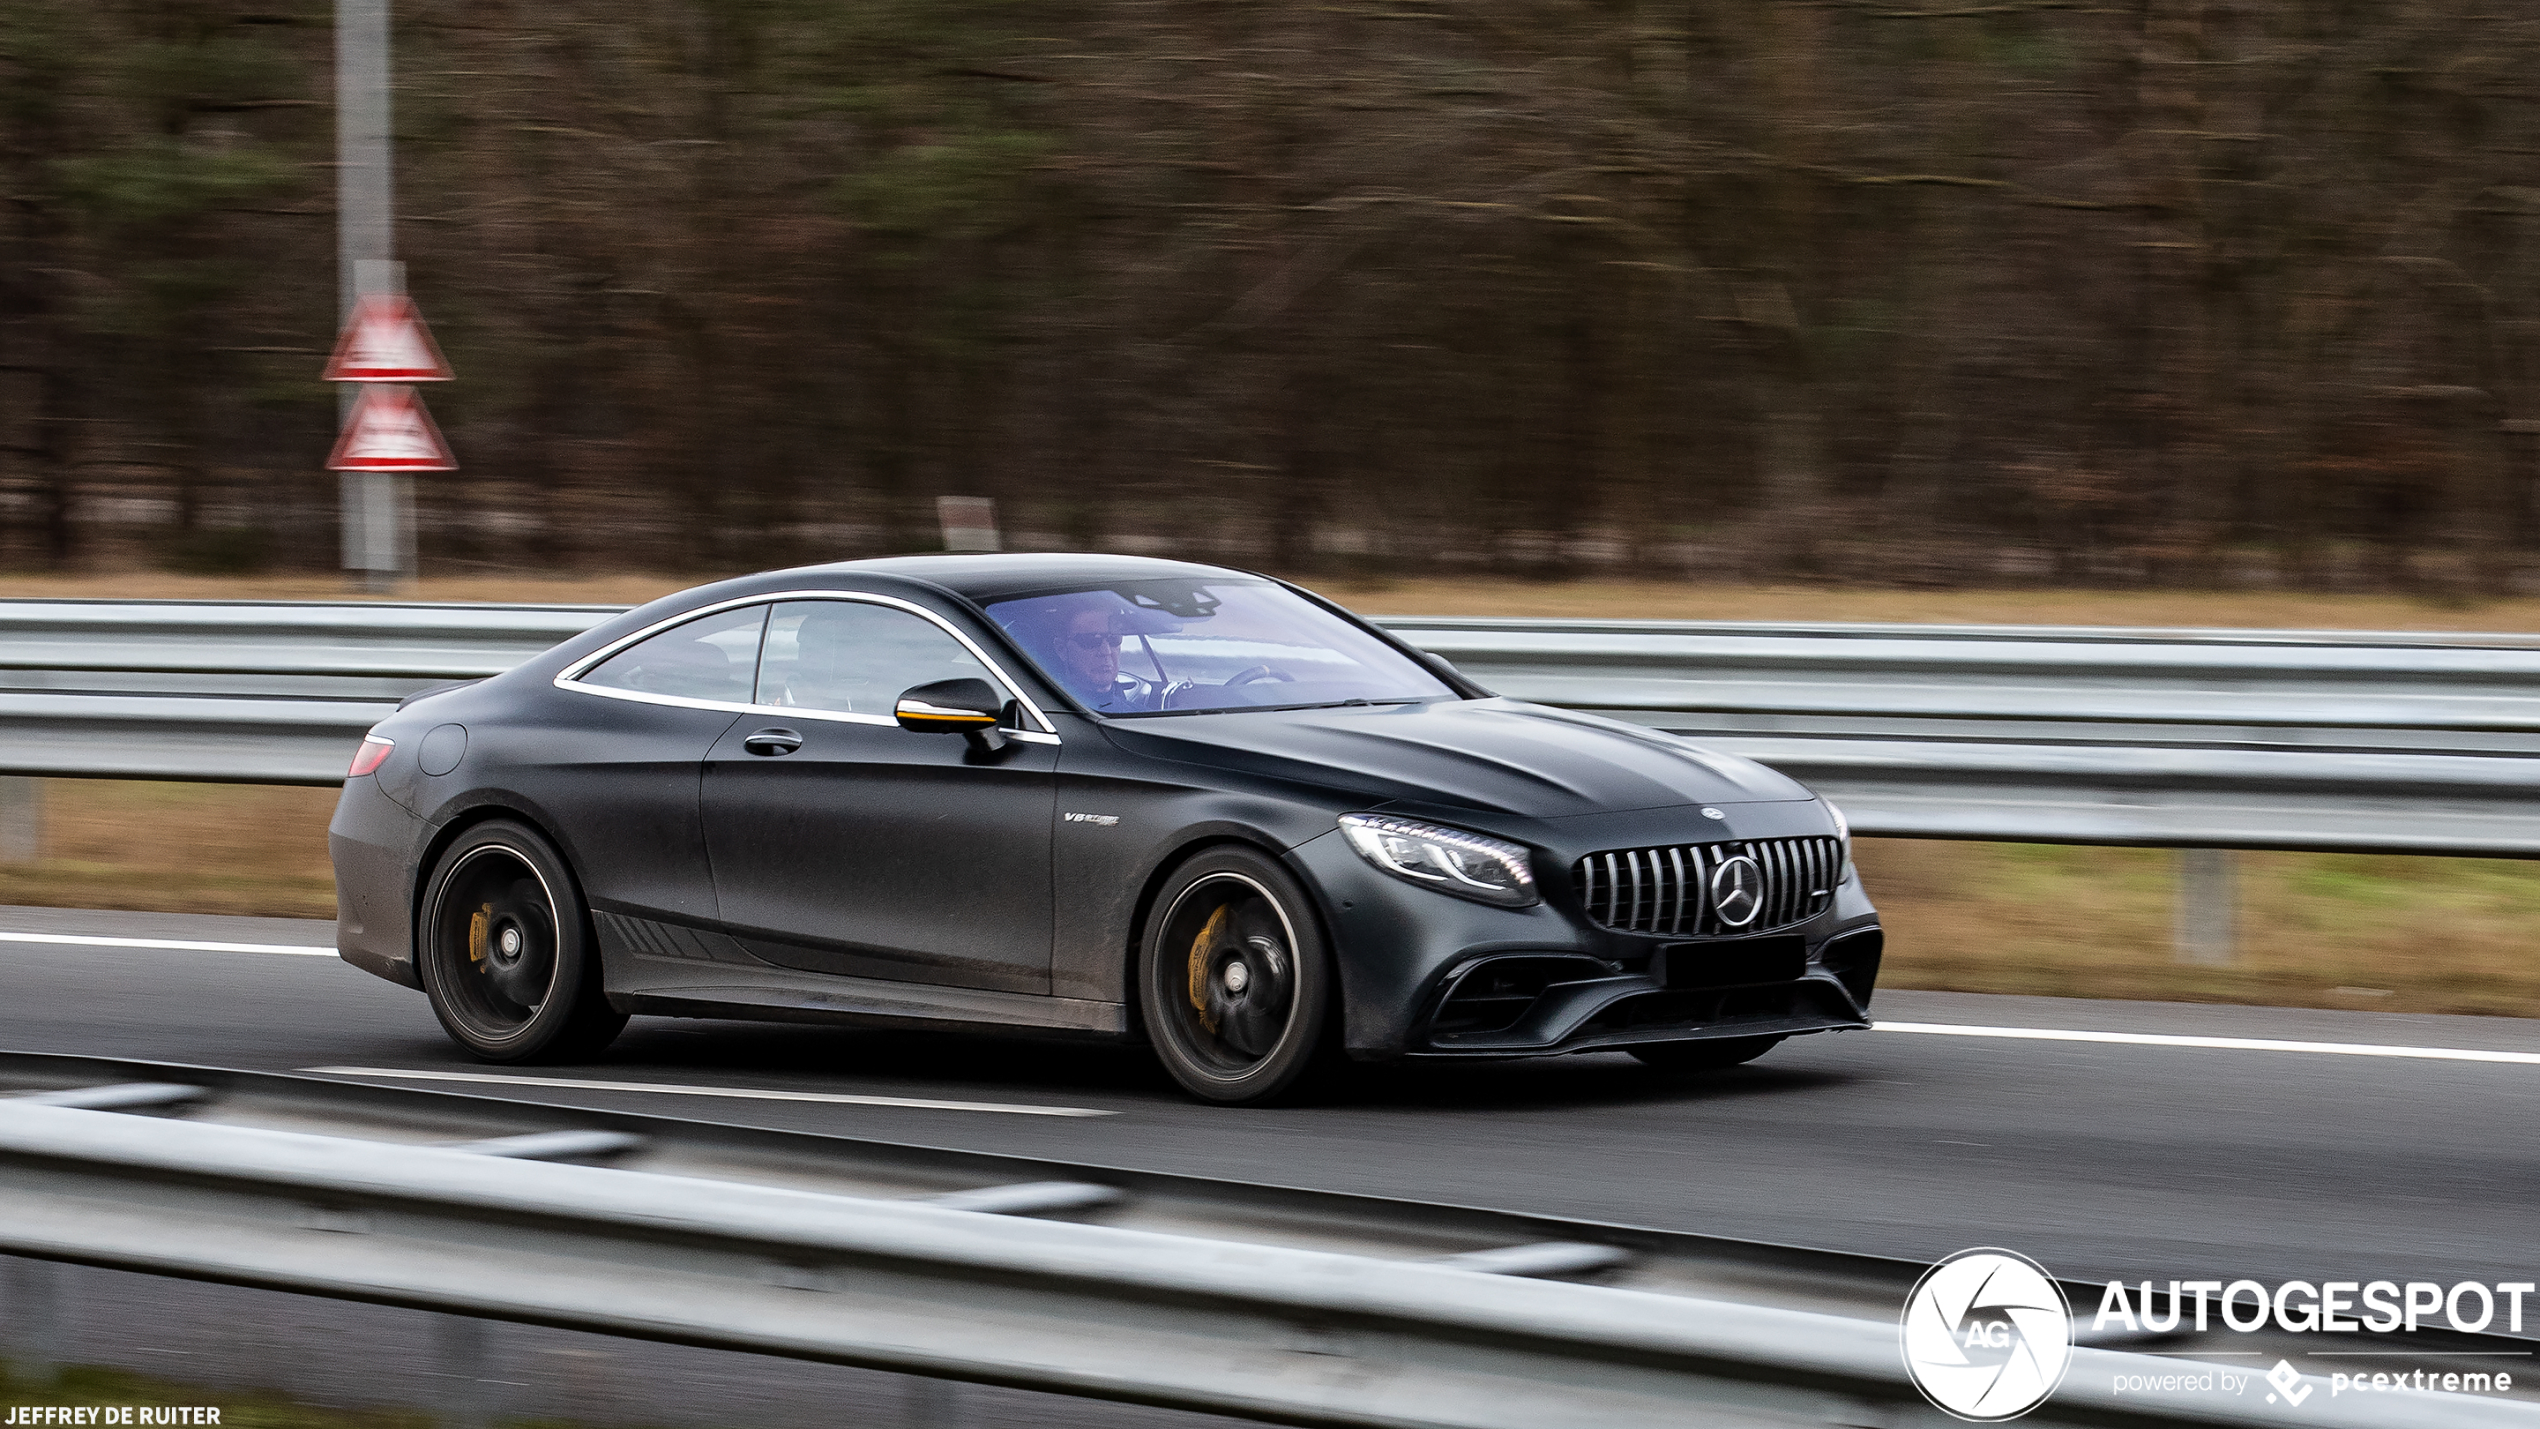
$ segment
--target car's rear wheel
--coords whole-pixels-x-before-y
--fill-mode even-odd
[[[418,928],[418,967],[433,1009],[451,1038],[483,1061],[506,1062],[573,1059],[598,1053],[615,1037],[628,1019],[604,1001],[596,949],[576,886],[562,859],[542,836],[522,825],[494,820],[468,829],[444,852],[429,881]]]
[[[1143,1023],[1164,1067],[1185,1088],[1203,1099],[1226,1104],[1261,1104],[1294,1092],[1331,1055],[1333,980],[1328,951],[1302,886],[1274,861],[1247,848],[1227,847],[1202,852],[1177,869],[1160,892],[1142,939],[1140,992]]]
[[[1785,1038],[1779,1035],[1659,1044],[1629,1048],[1630,1055],[1651,1067],[1668,1072],[1692,1072],[1723,1069],[1752,1061],[1777,1046]]]

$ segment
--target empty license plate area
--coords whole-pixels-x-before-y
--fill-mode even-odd
[[[1794,934],[1731,940],[1670,944],[1659,952],[1657,973],[1669,989],[1696,989],[1791,981],[1803,976],[1806,965],[1806,939]]]

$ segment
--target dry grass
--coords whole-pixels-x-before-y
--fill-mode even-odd
[[[2229,591],[1967,590],[1933,591],[1815,586],[1706,585],[1662,582],[1589,582],[1549,584],[1491,581],[1416,580],[1388,584],[1310,583],[1356,610],[1385,614],[1544,616],[1765,621],[2245,627],[2249,628],[2514,632],[2540,630],[2540,599],[2521,598],[2473,604],[2384,595],[2324,595]]]
[[[332,918],[336,908],[325,832],[337,795],[333,789],[95,780],[45,780],[43,858],[37,864],[0,867],[0,903],[41,906]]]
[[[2179,966],[2170,953],[2173,859],[2164,851],[1864,839],[1858,857],[1890,934],[1885,985],[1967,991],[2540,1016],[2540,966],[2531,929],[2540,926],[2540,864],[2487,860],[2280,854],[2242,855],[2241,957],[2226,970]],[[324,839],[333,790],[59,780],[47,782],[46,860],[32,867],[0,868],[0,904],[331,917],[335,908]]]
[[[2540,598],[2466,602],[2383,595],[2339,595],[2238,591],[2110,591],[2059,589],[1908,590],[1801,585],[1761,586],[1611,581],[1560,583],[1428,579],[1382,582],[1311,578],[1306,582],[1359,610],[1385,614],[1540,616],[1798,621],[1865,621],[2511,632],[2540,630]],[[210,577],[137,570],[79,575],[0,575],[0,597],[341,600],[370,598],[351,594],[339,578],[320,575]],[[546,578],[530,576],[431,576],[397,598],[419,600],[634,604],[702,582],[709,576],[630,573]]]
[[[2540,865],[2506,860],[2270,853],[2240,855],[2239,952],[2231,968],[2182,967],[2170,951],[2175,858],[2163,850],[1863,839],[1857,858],[1890,935],[1884,985],[1965,991],[2427,1012],[2540,1016],[2540,962],[2532,930],[2540,925]]]
[[[531,575],[432,577],[392,596],[372,596],[350,589],[342,577],[307,574],[237,577],[193,575],[144,569],[125,571],[64,575],[0,574],[0,598],[332,601],[399,600],[574,604],[636,604],[704,582],[712,577],[651,574],[603,574],[547,578]]]

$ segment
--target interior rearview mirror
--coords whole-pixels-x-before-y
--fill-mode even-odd
[[[1005,705],[988,681],[969,678],[934,682],[910,688],[899,697],[894,708],[897,721],[902,729],[922,733],[956,733],[964,735],[974,748],[988,753],[1004,748],[1005,740],[998,728]]]

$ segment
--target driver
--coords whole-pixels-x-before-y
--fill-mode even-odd
[[[1045,668],[1090,708],[1104,712],[1148,711],[1157,708],[1158,685],[1122,671],[1120,661],[1126,610],[1115,596],[1105,593],[1095,598],[1063,598],[1030,614],[1028,630],[1015,630],[1027,647],[1046,654]]]

